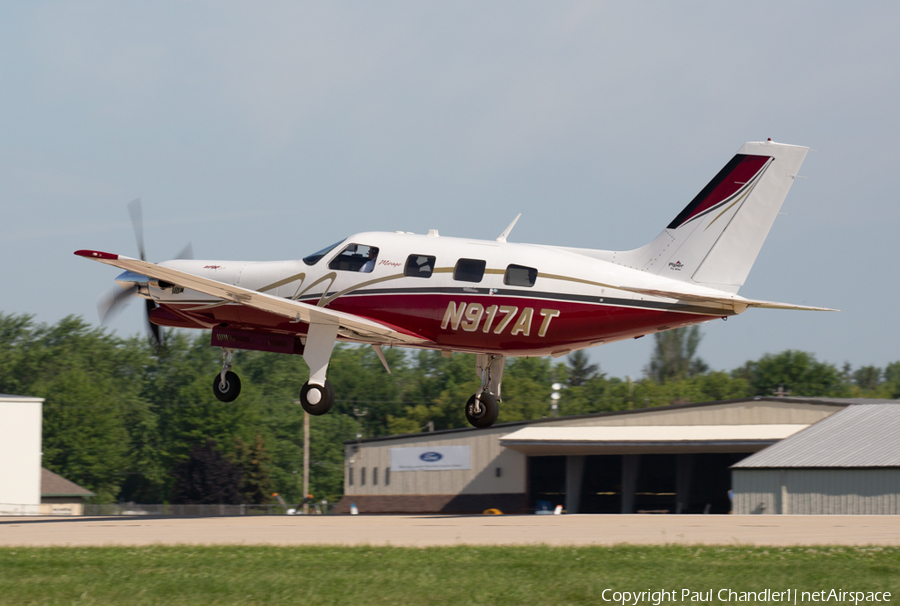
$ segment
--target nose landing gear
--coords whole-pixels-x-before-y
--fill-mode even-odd
[[[215,379],[213,383],[213,392],[217,399],[223,402],[232,402],[239,396],[241,389],[241,383],[237,374],[231,371],[232,365],[233,349],[229,349],[223,348],[223,367],[221,372]]]

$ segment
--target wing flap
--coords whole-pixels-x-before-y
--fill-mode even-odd
[[[276,314],[299,322],[337,325],[354,336],[384,344],[396,343],[415,344],[430,342],[429,340],[370,319],[250,290],[129,257],[97,251],[79,250],[76,255],[167,282],[228,301]]]

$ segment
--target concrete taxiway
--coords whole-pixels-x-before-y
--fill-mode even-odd
[[[439,515],[395,516],[361,516],[262,516],[228,517],[0,517],[0,546],[80,546],[176,544],[208,545],[219,544],[318,545],[386,545],[419,547],[457,545],[608,545],[621,544],[754,545],[758,546],[869,545],[900,546],[900,516],[774,516],[680,515],[443,516]]]

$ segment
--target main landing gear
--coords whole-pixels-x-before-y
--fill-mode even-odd
[[[475,371],[481,374],[482,384],[478,391],[468,401],[465,408],[466,418],[470,425],[477,428],[486,428],[492,426],[499,415],[500,389],[505,360],[504,356],[483,354],[478,354]]]
[[[304,349],[303,357],[310,370],[309,380],[303,385],[300,395],[300,402],[303,410],[312,415],[323,415],[331,409],[335,401],[335,394],[332,384],[326,380],[326,372],[337,336],[338,324],[310,323]]]
[[[303,385],[300,395],[300,403],[304,411],[312,415],[322,415],[328,412],[334,404],[335,398],[335,393],[332,385],[329,381],[325,380],[322,386],[308,382]]]

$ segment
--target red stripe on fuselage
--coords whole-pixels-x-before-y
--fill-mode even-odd
[[[509,355],[541,355],[570,348],[582,347],[602,341],[634,337],[663,329],[707,321],[716,316],[635,307],[462,293],[458,294],[394,294],[345,296],[333,301],[329,308],[378,321],[432,341],[437,348],[505,353]],[[228,304],[197,311],[186,310],[197,305],[163,305],[152,318],[156,324],[186,328],[186,316],[198,319],[197,328],[222,323],[234,328],[249,330],[306,334],[308,326],[303,323],[292,323],[286,318],[247,306]],[[453,318],[442,328],[450,304],[462,316],[457,328],[453,329]],[[503,307],[516,309],[514,313],[501,313]],[[500,330],[508,314],[513,316]],[[485,333],[485,325],[490,318],[490,326]],[[540,336],[542,326],[546,334]]]

